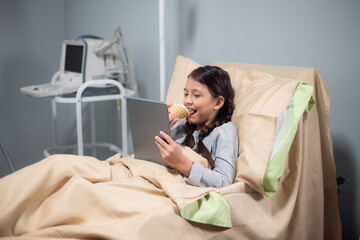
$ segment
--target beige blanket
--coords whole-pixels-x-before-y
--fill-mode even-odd
[[[175,229],[188,227],[192,224],[180,216],[179,211],[182,207],[206,194],[210,189],[194,187],[185,183],[179,172],[147,161],[136,160],[132,157],[123,158],[118,154],[105,161],[100,161],[91,157],[68,155],[54,155],[1,179],[0,184],[2,195],[0,202],[1,215],[0,220],[0,230],[1,236],[17,236],[22,239],[58,237],[65,238],[136,239],[178,239],[191,236],[202,230],[196,228],[190,232],[175,232],[168,236],[169,232]],[[196,153],[187,148],[184,154],[198,158]]]
[[[0,236],[6,238],[14,236],[10,239],[38,239],[50,237],[80,239],[341,239],[341,227],[337,204],[335,169],[328,118],[330,100],[327,86],[315,69],[224,63],[215,63],[223,67],[234,67],[246,71],[261,71],[280,77],[288,77],[310,83],[314,88],[313,98],[317,102],[311,113],[305,113],[299,123],[298,130],[288,156],[284,172],[278,183],[276,195],[268,197],[261,192],[256,180],[238,175],[235,183],[222,189],[200,188],[186,184],[178,172],[144,161],[131,158],[121,158],[118,154],[105,161],[99,161],[94,158],[68,155],[54,155],[4,178],[0,179]],[[232,227],[226,228],[189,221],[181,217],[180,212],[187,205],[213,191],[220,191],[230,208]],[[263,169],[255,174],[261,175]],[[189,154],[194,154],[190,151],[183,150]]]

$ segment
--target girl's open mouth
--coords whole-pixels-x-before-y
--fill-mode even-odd
[[[197,111],[193,109],[188,109],[189,114],[190,116],[194,115]]]

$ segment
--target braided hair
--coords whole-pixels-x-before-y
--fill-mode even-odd
[[[191,78],[207,87],[211,95],[214,99],[222,96],[224,99],[224,105],[220,108],[215,120],[214,126],[207,126],[199,132],[198,142],[197,147],[195,151],[203,156],[208,162],[211,169],[213,169],[215,165],[213,160],[209,151],[203,143],[203,139],[211,133],[213,129],[225,123],[230,121],[234,108],[233,97],[234,99],[234,92],[231,85],[229,74],[221,68],[214,66],[204,66],[198,68],[194,70],[189,74],[188,78],[192,77]],[[184,129],[186,136],[182,144],[191,148],[193,148],[195,144],[193,134],[197,127],[195,124],[191,124],[187,121],[184,127]]]

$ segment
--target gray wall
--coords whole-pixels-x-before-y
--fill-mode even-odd
[[[51,109],[50,100],[31,98],[21,94],[19,88],[25,86],[49,82],[53,73],[59,69],[60,47],[65,34],[64,13],[64,1],[23,1],[1,0],[0,5],[0,135],[5,142],[16,169],[22,168],[43,158],[42,150],[49,146],[52,140]],[[2,154],[0,152],[0,172],[2,176],[8,172],[8,168]]]
[[[339,202],[343,225],[344,239],[355,239],[359,238],[360,218],[360,197],[358,172],[360,172],[360,131],[357,126],[360,121],[359,98],[357,92],[360,88],[360,0],[279,1],[197,0],[178,0],[166,2],[166,73],[168,85],[177,54],[194,59],[202,64],[210,64],[215,61],[226,61],[276,65],[315,67],[327,83],[331,94],[330,122],[333,139],[337,176],[342,176],[347,180],[340,188]],[[159,100],[158,7],[156,0],[117,0],[90,1],[0,0],[0,136],[4,139],[15,166],[18,169],[42,159],[42,150],[52,144],[50,100],[32,98],[21,95],[18,89],[22,86],[49,82],[52,74],[58,69],[60,54],[60,47],[62,40],[75,38],[79,35],[89,33],[111,38],[116,25],[121,24],[124,37],[130,45],[141,97]],[[64,117],[60,118],[60,127],[65,130],[61,132],[60,139],[61,143],[74,143],[74,108],[62,105],[59,110]],[[0,154],[0,177],[10,172]],[[107,132],[112,131],[113,123],[109,127],[100,129]],[[99,122],[106,122],[106,117],[102,117]],[[103,107],[110,110],[109,106]]]

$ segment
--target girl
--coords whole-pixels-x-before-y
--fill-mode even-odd
[[[184,90],[184,96],[183,103],[188,109],[190,116],[185,120],[174,119],[171,123],[171,131],[170,136],[163,132],[159,133],[166,141],[157,136],[155,138],[156,143],[162,156],[165,161],[185,175],[185,180],[191,184],[202,187],[215,187],[219,188],[233,183],[236,172],[236,165],[238,153],[238,136],[236,126],[230,121],[234,106],[233,101],[234,95],[229,76],[227,72],[218,67],[212,66],[205,66],[196,69],[188,76]],[[187,146],[191,148],[208,160],[209,165],[211,169],[205,168],[199,164],[192,161],[184,156],[177,143]]]

